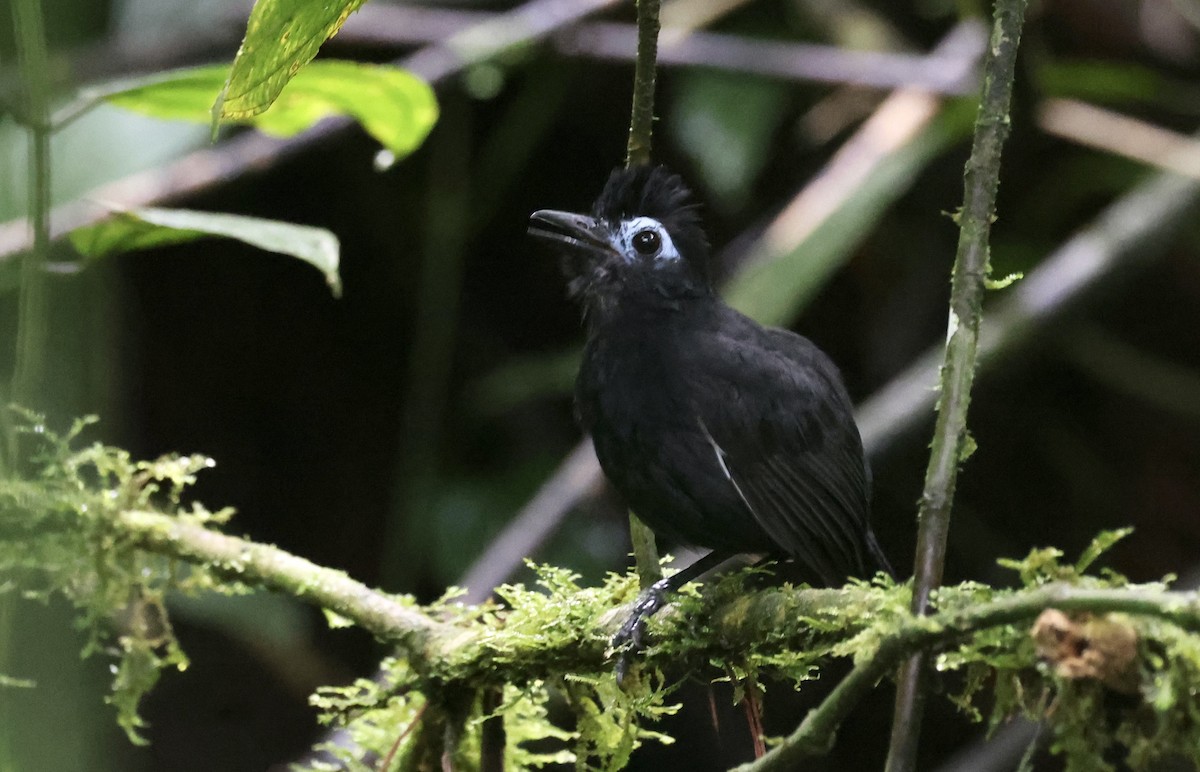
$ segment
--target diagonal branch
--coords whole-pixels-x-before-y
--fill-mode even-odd
[[[117,525],[141,548],[210,567],[233,580],[266,587],[344,616],[379,638],[396,641],[409,656],[418,656],[427,638],[445,627],[429,617],[410,601],[372,589],[341,572],[320,566],[278,548],[227,535],[180,518],[147,511],[124,511],[118,516]]]
[[[607,639],[623,617],[597,589],[555,590],[561,596],[550,599],[535,591],[523,591],[507,613],[463,613],[441,622],[407,599],[373,590],[345,575],[274,547],[231,536],[176,516],[135,509],[118,513],[111,526],[137,548],[199,565],[238,582],[270,588],[343,616],[382,639],[396,643],[417,672],[443,685],[461,680],[475,688],[566,674],[609,674]],[[744,653],[801,650],[851,638],[872,625],[879,627],[879,648],[777,750],[760,761],[769,765],[788,758],[787,746],[801,744],[807,755],[827,746],[833,732],[855,702],[901,658],[914,651],[957,640],[980,629],[1023,622],[1049,607],[1065,611],[1120,612],[1162,619],[1188,632],[1200,632],[1200,593],[1162,590],[1159,584],[1113,588],[1082,587],[1060,582],[1014,591],[998,591],[995,598],[979,600],[980,587],[948,588],[939,596],[938,611],[927,617],[895,614],[897,592],[907,594],[905,588],[852,585],[837,589],[774,587],[753,591],[711,593],[690,602],[702,605],[706,624],[698,630],[686,614],[668,615],[654,622],[655,638],[670,645],[648,647],[644,655],[647,666],[665,668],[702,664],[732,651]],[[524,607],[524,603],[542,604],[550,601],[572,613],[552,619]],[[618,580],[604,591],[620,592]],[[54,527],[73,527],[69,519]]]

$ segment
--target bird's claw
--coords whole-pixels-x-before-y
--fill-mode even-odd
[[[618,653],[616,667],[616,677],[619,686],[623,685],[628,672],[631,656],[637,654],[643,649],[645,641],[646,619],[653,615],[665,605],[665,588],[656,583],[641,593],[624,623],[611,640],[610,647]]]

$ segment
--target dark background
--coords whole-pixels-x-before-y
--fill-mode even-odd
[[[91,435],[145,457],[173,451],[206,453],[219,461],[196,488],[200,500],[239,510],[231,529],[347,572],[365,582],[430,600],[458,578],[580,438],[571,418],[569,356],[583,338],[555,265],[523,235],[529,212],[539,208],[584,209],[624,153],[631,66],[580,60],[537,48],[439,86],[442,118],[422,150],[383,173],[372,168],[376,145],[358,129],[342,132],[306,153],[175,204],[322,225],[341,238],[344,297],[335,300],[310,266],[233,243],[205,241],[104,261],[53,285],[57,413],[101,415]],[[1191,572],[1200,559],[1200,232],[1193,211],[1171,235],[987,367],[977,384],[970,423],[978,448],[960,479],[945,579],[1010,582],[994,560],[1051,544],[1075,556],[1099,530],[1133,524],[1136,533],[1114,550],[1109,564],[1138,581]],[[329,631],[319,613],[273,597],[181,602],[175,622],[192,667],[166,677],[145,704],[150,748],[129,747],[102,702],[107,675],[102,657],[83,662],[65,609],[27,605],[17,612],[10,674],[38,679],[39,690],[0,693],[12,722],[8,753],[18,769],[261,770],[301,755],[319,733],[305,697],[317,686],[368,673],[384,650],[359,631]],[[1081,96],[1168,129],[1191,133],[1200,115],[1198,33],[1181,11],[1200,9],[1192,0],[1047,0],[1030,8],[992,244],[996,274],[1028,270],[1154,172],[1141,164],[1051,137],[1036,126],[1037,109],[1051,96]],[[814,109],[839,93],[872,103],[881,93],[692,69],[661,71],[655,157],[686,175],[700,195],[713,244],[749,242],[842,144],[858,121],[817,140],[805,129]],[[944,335],[949,273],[957,232],[947,215],[960,204],[965,139],[926,165],[881,217],[862,221],[860,245],[791,323],[839,361],[855,399],[866,399]],[[45,9],[56,52],[73,79],[233,56],[246,9],[239,4],[208,3],[172,16],[167,4],[57,1]],[[714,29],[753,37],[927,50],[958,20],[949,2],[837,4],[756,0],[716,21]],[[205,133],[106,116],[56,146],[56,197],[65,201],[108,179],[177,155]],[[705,688],[682,691],[684,710],[667,728],[680,742],[639,751],[632,768],[721,769],[749,757],[748,729],[725,688],[716,687],[720,730],[713,729]],[[931,422],[927,419],[875,461],[874,520],[896,565],[909,566]],[[536,557],[595,576],[626,563],[625,515],[618,501],[607,493],[587,499]],[[881,767],[891,706],[886,684],[842,729],[836,751],[810,769],[853,770]],[[982,735],[944,700],[934,699],[923,739],[921,769],[934,769]],[[780,683],[768,695],[767,733],[784,734],[842,671],[836,665],[798,696]],[[2,208],[6,219],[21,212],[20,132],[4,124],[10,185]],[[334,55],[380,61],[408,51],[345,35],[326,48]],[[0,334],[13,328],[15,293],[0,296]],[[733,158],[732,171],[715,169],[713,158]],[[1100,67],[1089,74],[1065,66],[1084,62]],[[709,133],[682,135],[699,119]]]

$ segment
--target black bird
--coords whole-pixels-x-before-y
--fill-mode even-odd
[[[679,543],[706,547],[713,552],[645,594],[613,645],[640,641],[643,618],[661,607],[666,593],[740,552],[794,560],[807,579],[828,586],[881,569],[892,573],[868,523],[869,475],[850,401],[836,365],[809,340],[789,331],[762,326],[723,303],[712,286],[707,242],[696,205],[680,177],[659,166],[614,170],[589,215],[543,210],[532,214],[529,234],[550,244],[561,256],[571,296],[581,303],[588,336],[575,394],[579,423],[592,437],[602,469],[626,502],[657,533]]]

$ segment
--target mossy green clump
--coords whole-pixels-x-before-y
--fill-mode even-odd
[[[1122,768],[1151,769],[1166,759],[1183,758],[1200,763],[1200,708],[1194,696],[1200,688],[1200,637],[1165,618],[1140,614],[1079,612],[1068,616],[1074,626],[1071,657],[1092,658],[1085,676],[1038,648],[1030,624],[1003,625],[980,630],[961,643],[946,650],[937,660],[938,670],[964,673],[964,687],[950,699],[975,720],[986,721],[991,732],[1018,715],[1047,724],[1050,750],[1063,757],[1067,772],[1108,772]],[[1025,559],[999,561],[1019,575],[1023,589],[999,591],[980,585],[966,584],[939,589],[936,602],[941,609],[968,607],[1063,581],[1076,588],[1119,589],[1165,596],[1169,582],[1132,585],[1124,576],[1104,568],[1096,575],[1086,573],[1095,561],[1130,529],[1101,533],[1075,563],[1064,563],[1062,551],[1052,548],[1033,550]],[[1102,637],[1119,630],[1123,641],[1130,641],[1129,662],[1110,662]],[[1105,679],[1105,668],[1126,666],[1132,670],[1132,679]]]
[[[219,524],[231,517],[231,509],[211,512],[195,502],[186,506],[181,499],[199,471],[215,465],[208,457],[169,455],[153,461],[134,461],[126,451],[96,443],[77,449],[81,432],[95,419],[78,419],[64,435],[53,432],[37,414],[13,409],[13,423],[25,461],[21,474],[0,479],[0,592],[18,592],[23,598],[44,601],[59,593],[77,608],[79,626],[89,634],[85,654],[113,657],[114,681],[109,701],[117,710],[117,721],[134,743],[145,743],[138,730],[144,725],[136,710],[141,697],[155,685],[163,669],[184,669],[188,662],[173,633],[163,600],[167,593],[212,590],[228,593],[243,592],[242,586],[219,580],[202,566],[184,564],[171,557],[139,550],[117,523],[119,513],[131,509],[160,512],[202,524]]]

